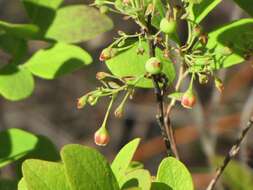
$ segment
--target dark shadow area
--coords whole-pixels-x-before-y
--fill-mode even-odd
[[[16,74],[18,71],[19,73],[19,69],[14,65],[10,64],[6,65],[4,67],[0,68],[0,75],[7,75],[8,76]]]
[[[134,178],[131,179],[124,183],[124,184],[121,189],[126,189],[134,187],[138,187],[139,183],[138,184],[138,179]]]
[[[76,70],[80,69],[81,67],[85,66],[84,62],[81,60],[76,58],[72,58],[64,62],[64,64],[62,64],[56,72],[55,71],[54,77],[58,77],[63,75],[66,74],[71,73]],[[55,63],[50,63],[53,64]]]
[[[166,184],[159,182],[153,182],[151,188],[151,190],[172,190],[172,188]]]
[[[40,32],[40,37],[43,37],[52,23],[55,17],[56,11],[53,9],[48,8],[50,7],[39,6],[39,5],[29,1],[24,1],[26,2],[23,2],[27,11],[27,13],[31,19],[33,24],[35,24],[39,26],[41,31]]]
[[[11,148],[12,148],[10,136],[8,131],[1,131],[0,134],[0,162],[7,158],[10,154],[11,152]]]
[[[0,179],[0,190],[17,190],[18,188],[17,189],[18,182],[14,180]]]

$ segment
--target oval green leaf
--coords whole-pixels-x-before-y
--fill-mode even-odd
[[[140,142],[140,140],[139,138],[133,140],[124,146],[119,152],[115,158],[111,165],[112,170],[118,181],[120,183],[123,178],[124,177],[130,163],[131,162],[135,152]]]
[[[31,39],[36,37],[39,33],[39,29],[36,25],[30,24],[15,24],[2,21],[0,21],[0,29],[4,30],[5,32],[18,38]]]
[[[26,183],[24,179],[25,178],[21,178],[21,179],[18,184],[18,190],[28,190]]]
[[[2,167],[6,165],[11,162],[13,162],[28,154],[33,150],[34,150],[38,142],[38,138],[34,135],[29,133],[22,130],[13,128],[14,129],[10,129],[0,132],[0,167]]]
[[[145,42],[141,42],[141,46],[145,51],[143,55],[139,54],[137,54],[137,51],[139,46],[139,42],[134,42],[130,48],[124,51],[120,52],[114,57],[105,62],[110,71],[115,75],[121,77],[128,76],[132,76],[137,77],[142,75],[146,73],[145,68],[145,64],[148,59],[149,59],[148,52],[148,44]],[[158,48],[156,48],[156,54],[162,62],[163,64],[163,73],[165,73],[169,80],[169,83],[173,81],[175,77],[175,69],[172,62],[171,62],[167,59],[164,58],[162,50]],[[153,87],[152,80],[150,79],[142,79],[137,83],[137,87],[147,88],[151,88]]]
[[[150,190],[151,186],[151,176],[148,170],[140,169],[127,173],[126,175],[120,183],[121,189],[129,189],[135,187],[139,187],[143,190]]]
[[[32,190],[72,190],[69,185],[65,175],[65,171],[62,163],[58,163],[50,162],[39,160],[29,159],[31,160],[27,160],[23,163],[22,168],[23,175],[27,189]]]
[[[208,40],[207,48],[212,49],[215,53],[215,58],[216,62],[213,66],[212,64],[213,69],[217,69],[229,67],[236,64],[243,62],[247,53],[252,53],[253,51],[253,19],[241,19],[241,20],[233,22],[217,29],[218,30],[215,30],[209,34],[209,42]],[[224,51],[227,47],[231,53],[224,58]]]
[[[168,157],[162,161],[159,167],[157,175],[157,182],[161,182],[166,184],[174,190],[194,190],[193,183],[191,175],[188,170],[183,163],[176,159],[172,157]]]
[[[97,151],[93,149],[79,145],[67,145],[62,149],[61,154],[62,159],[65,167],[67,177],[69,182],[70,182],[71,190],[79,190],[83,189],[94,190],[120,190],[116,179],[111,169],[109,164],[103,156]]]
[[[4,97],[9,100],[15,101],[23,99],[31,95],[33,91],[34,87],[34,80],[32,74],[26,68],[20,67],[10,64],[7,65],[0,69],[0,94]]]
[[[80,47],[63,43],[58,43],[53,46],[53,47],[46,49],[40,50],[33,55],[24,65],[30,72],[39,77],[46,79],[53,79],[72,72],[82,67],[91,63],[92,59],[88,53],[82,49]]]
[[[86,41],[91,39],[95,37],[100,34],[110,30],[113,26],[111,19],[94,8],[83,5],[75,5],[71,6],[64,7],[58,10],[52,23],[45,34],[45,38],[63,42],[68,43],[76,43]]]

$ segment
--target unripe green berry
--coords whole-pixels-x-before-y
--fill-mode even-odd
[[[155,57],[150,58],[147,62],[146,61],[145,68],[148,73],[155,75],[153,74],[157,74],[161,73],[162,69],[162,65],[161,61],[157,58]]]
[[[100,6],[99,9],[101,14],[106,14],[109,10],[110,9],[106,6]]]
[[[171,19],[171,20],[166,19],[168,18],[163,18],[160,23],[160,29],[163,33],[168,34],[168,35],[173,33],[175,32],[177,27],[177,23],[176,21]]]

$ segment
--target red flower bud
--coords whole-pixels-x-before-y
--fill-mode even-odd
[[[94,142],[97,144],[95,145],[102,146],[106,146],[109,142],[110,139],[109,134],[105,127],[102,127],[96,131],[94,135]]]
[[[183,95],[181,100],[181,104],[184,108],[191,109],[193,109],[191,108],[195,105],[196,101],[196,98],[192,90],[190,89],[186,91]]]

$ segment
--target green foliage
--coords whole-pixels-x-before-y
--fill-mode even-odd
[[[18,185],[18,190],[28,190],[27,187],[26,181],[25,181],[23,177],[19,182]]]
[[[191,19],[195,21],[196,23],[200,23],[209,13],[211,11],[223,0],[204,0],[197,4],[194,4],[196,3],[190,5],[189,9],[191,17]]]
[[[34,87],[34,80],[32,74],[25,68],[20,66],[16,66],[11,64],[8,64],[0,69],[0,92],[2,96],[8,99],[13,101],[22,99],[27,97],[30,96],[33,91]]]
[[[29,39],[35,38],[38,35],[39,29],[36,25],[30,24],[15,24],[9,23],[2,21],[0,21],[0,29],[4,30],[5,32],[18,38]]]
[[[24,67],[28,69],[31,73],[39,77],[47,79],[53,79],[73,71],[82,67],[82,66],[90,64],[92,61],[92,57],[91,59],[90,55],[80,48],[76,46],[62,43],[58,43],[51,47],[47,49],[40,50],[33,55],[24,65]]]
[[[106,190],[118,190],[119,188],[115,177],[113,173],[110,168],[109,164],[101,154],[95,150],[87,147],[83,147],[80,145],[66,145],[61,152],[61,156],[63,161],[66,172],[66,175],[69,181],[72,190],[84,189],[95,190],[101,189]]]
[[[6,166],[6,165],[10,163],[18,160],[24,157],[29,158],[33,157],[38,158],[57,161],[56,160],[59,158],[55,148],[52,144],[47,138],[40,136],[36,136],[30,133],[26,132],[22,130],[13,128],[14,129],[10,129],[0,132],[0,167]],[[40,150],[37,152],[35,151]]]
[[[152,183],[150,173],[146,170],[137,168],[130,170],[125,169],[130,166],[130,162],[139,143],[140,139],[135,139],[127,144],[122,149],[113,162],[111,167],[104,157],[96,150],[80,145],[68,145],[64,147],[61,152],[62,163],[57,163],[31,159],[24,162],[22,167],[23,173],[23,177],[19,184],[19,190],[29,190],[56,189],[76,190],[80,189],[91,190],[124,190],[137,189],[148,190],[152,189],[161,190],[172,190],[191,189],[192,183],[190,175],[184,165],[179,161],[173,158],[164,159],[159,167],[157,179]],[[181,182],[183,186],[179,188],[178,183]],[[175,176],[179,181],[175,181]],[[176,175],[171,177],[171,174]]]
[[[158,182],[162,182],[166,184],[174,190],[185,190],[185,189],[189,190],[193,190],[193,184],[192,180],[191,175],[187,169],[181,162],[176,159],[172,157],[167,157],[169,158],[164,159],[160,164],[157,175],[157,180]]]
[[[143,75],[145,72],[145,64],[149,58],[148,53],[148,44],[145,42],[135,42],[131,44],[129,48],[120,52],[114,57],[105,62],[106,63],[111,72],[115,75],[120,77],[127,76],[133,76],[137,77]],[[163,64],[163,71],[169,79],[170,83],[174,80],[175,76],[175,70],[173,65],[171,61],[167,60],[163,57],[163,52],[158,48],[157,47],[156,52],[158,57],[161,61]],[[153,87],[152,80],[144,78],[143,78],[135,86],[145,88],[149,88]],[[137,54],[138,48],[143,48],[145,53],[141,54]]]
[[[236,64],[243,62],[247,56],[247,54],[253,51],[253,39],[252,41],[253,33],[253,19],[241,19],[241,20],[233,22],[215,30],[209,34],[209,41],[206,47],[214,51],[215,57],[216,62],[212,65],[213,69],[217,69],[229,67]]]
[[[151,176],[149,172],[149,171],[142,169],[138,169],[131,172],[127,173],[123,180],[123,181],[120,182],[121,189],[127,189],[135,187],[137,187],[137,186],[144,190],[149,190],[151,187]]]
[[[118,36],[113,43],[100,54],[100,61],[104,61],[112,74],[100,72],[95,75],[102,85],[78,99],[78,108],[83,108],[86,104],[95,105],[99,98],[106,96],[110,97],[110,102],[102,126],[106,128],[106,123],[114,101],[120,93],[125,92],[124,97],[114,112],[115,117],[122,116],[124,106],[128,98],[132,98],[136,87],[145,88],[155,88],[157,100],[161,106],[165,103],[165,96],[172,99],[170,106],[174,106],[175,100],[179,100],[184,107],[192,107],[195,102],[195,98],[192,86],[197,77],[204,83],[208,82],[209,76],[220,83],[216,86],[220,91],[223,87],[222,82],[216,78],[214,71],[241,63],[253,54],[253,19],[248,18],[229,23],[207,34],[203,32],[200,25],[203,20],[222,0],[188,0],[182,1],[182,7],[173,7],[172,3],[160,0],[126,1],[96,0],[93,5],[100,9],[122,14],[127,18],[131,18],[140,28],[135,34],[127,34],[122,31],[118,31]],[[143,164],[131,161],[141,139],[135,139],[122,148],[111,165],[107,161],[98,151],[81,145],[68,145],[63,148],[60,156],[56,151],[55,147],[47,138],[40,136],[36,136],[18,129],[11,129],[0,133],[0,168],[14,161],[17,167],[17,177],[22,162],[22,178],[17,186],[19,190],[128,190],[193,190],[193,182],[189,172],[182,162],[172,157],[165,158],[160,165],[156,177],[151,178],[149,171],[145,170]],[[0,21],[0,48],[12,57],[9,63],[0,68],[0,94],[7,99],[14,101],[24,99],[32,94],[34,87],[34,76],[40,77],[44,79],[54,79],[74,71],[92,63],[92,57],[81,48],[73,44],[89,40],[113,27],[113,23],[108,17],[92,7],[84,5],[73,5],[60,7],[64,0],[21,0],[32,23],[17,24]],[[225,171],[224,180],[231,189],[245,189],[252,186],[252,172],[233,161],[230,167]],[[29,57],[27,45],[30,40],[43,40],[48,44],[47,48],[39,50]],[[188,26],[188,36],[185,44],[181,44],[176,30],[179,21],[186,21]],[[191,79],[185,98],[179,90],[181,84],[189,74]],[[252,16],[253,10],[250,1],[234,0]],[[0,183],[0,188],[15,189],[17,185],[16,181],[10,181],[2,179]],[[170,84],[172,87],[175,78],[177,78],[176,91],[167,96],[167,90]],[[181,68],[179,74],[175,69],[173,63]],[[236,180],[243,176],[243,185]],[[160,113],[166,112],[160,105]],[[160,122],[161,128],[165,128],[164,123]],[[170,18],[174,23],[169,23]],[[191,98],[187,92],[191,92]]]
[[[2,167],[8,164],[9,163],[14,161],[29,153],[29,152],[35,148],[38,141],[38,139],[33,135],[24,131],[17,129],[10,129],[6,131],[2,131],[0,134],[0,146],[1,144],[0,153],[0,167]]]
[[[93,38],[102,33],[112,29],[113,25],[112,21],[105,15],[101,14],[95,9],[87,6],[81,5],[72,5],[74,6],[69,6],[61,8],[58,10],[52,23],[45,34],[45,38],[63,42],[68,43],[77,43],[81,42],[86,41]]]
[[[21,100],[31,95],[34,89],[34,82],[33,75],[35,75],[45,79],[53,79],[72,72],[92,62],[92,58],[81,48],[73,45],[69,45],[66,43],[77,43],[89,40],[97,35],[107,31],[111,29],[113,25],[111,20],[105,15],[100,14],[98,10],[84,5],[67,6],[60,8],[63,0],[47,0],[43,1],[35,0],[21,0],[33,24],[16,24],[0,21],[0,48],[2,49],[12,57],[11,61],[0,69],[0,94],[6,99],[14,101]],[[38,40],[36,39],[47,41],[50,48],[46,49],[40,50],[27,59],[27,43],[31,40]],[[58,44],[57,41],[64,42]]]
[[[64,170],[63,164],[59,163],[54,163],[45,161],[37,160],[32,160],[32,159],[24,162],[22,166],[23,175],[24,177],[26,186],[28,190],[30,189],[39,190],[70,190],[70,188],[65,175]]]
[[[113,161],[111,165],[112,170],[117,179],[120,184],[125,175],[129,165],[130,165],[130,161],[131,162],[135,152],[140,142],[140,139],[135,139],[130,142],[122,148]]]

